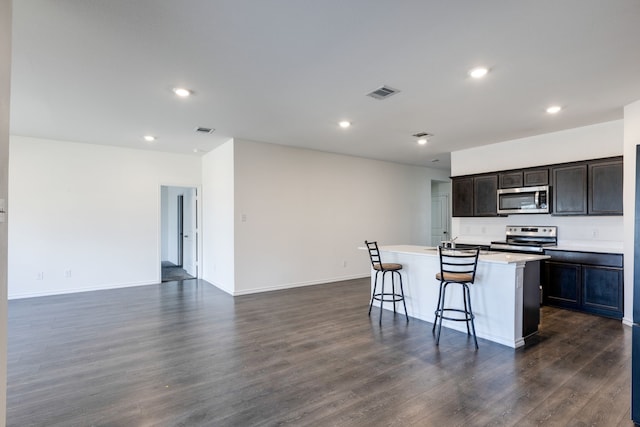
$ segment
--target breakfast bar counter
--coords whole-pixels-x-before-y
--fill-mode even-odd
[[[537,332],[539,320],[539,309],[540,261],[549,257],[545,255],[481,251],[478,262],[475,282],[470,288],[477,336],[507,346],[516,348],[524,345],[524,338]],[[433,322],[438,298],[439,281],[434,278],[440,267],[437,248],[411,245],[380,246],[381,259],[385,263],[399,263],[403,265],[402,273],[406,306],[409,317]],[[446,305],[457,306],[462,304],[462,295],[456,286],[447,292]],[[465,323],[443,320],[443,326],[467,333]],[[404,314],[401,302],[395,307],[399,314]],[[392,310],[392,303],[385,303],[384,309]],[[373,306],[379,306],[379,302],[375,301]],[[374,275],[372,273],[372,289]]]

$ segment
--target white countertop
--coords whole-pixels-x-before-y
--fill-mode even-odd
[[[480,251],[479,261],[485,262],[505,264],[544,260],[550,258],[550,256],[538,254],[529,254],[502,252],[496,252]],[[389,245],[380,247],[381,251],[395,252],[409,254],[413,255],[432,256],[434,257],[438,255],[436,247],[421,246],[415,245]]]
[[[623,242],[608,241],[594,242],[560,241],[556,247],[548,247],[548,249],[559,250],[585,252],[606,253],[623,254]]]
[[[569,251],[619,254],[623,254],[623,242],[613,241],[559,241],[557,246],[552,246],[544,247],[547,249]],[[455,243],[483,246],[489,246],[491,241],[471,238],[458,238]]]

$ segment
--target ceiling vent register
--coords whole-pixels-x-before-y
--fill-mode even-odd
[[[401,91],[385,85],[367,94],[367,96],[380,100],[385,99]]]
[[[413,136],[419,138],[425,138],[432,137],[433,135],[426,132],[419,132],[412,135]]]
[[[196,132],[199,133],[206,134],[210,134],[214,132],[215,130],[215,129],[204,127],[198,127],[197,129],[196,127]]]

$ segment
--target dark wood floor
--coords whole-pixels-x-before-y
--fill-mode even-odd
[[[478,352],[463,333],[444,330],[439,349],[435,347],[430,323],[384,313],[381,328],[376,316],[367,317],[368,280],[358,280],[233,298],[205,283],[194,280],[178,283],[9,301],[8,426],[422,426],[533,426],[629,426],[631,330],[617,321],[544,307],[540,337],[518,351],[482,340]]]

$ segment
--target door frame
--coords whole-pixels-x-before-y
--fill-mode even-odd
[[[163,222],[162,217],[163,213],[162,200],[162,187],[184,188],[195,189],[196,202],[192,220],[195,225],[194,250],[196,261],[196,273],[195,278],[201,278],[202,266],[202,240],[201,236],[202,230],[202,189],[200,185],[178,184],[159,184],[157,192],[157,210],[158,214],[157,219],[157,263],[156,272],[157,270],[156,283],[162,283],[162,241],[163,235],[162,224]]]
[[[176,201],[177,205],[177,243],[177,264],[175,265],[182,267],[183,263],[184,251],[184,241],[183,243],[184,235],[184,194],[179,194]]]
[[[452,195],[451,190],[444,192],[433,192],[434,184],[449,184],[450,186],[451,181],[439,180],[432,179],[431,182],[430,207],[430,211],[431,215],[429,220],[430,226],[429,232],[430,238],[430,244],[434,243],[433,242],[433,237],[432,233],[433,229],[432,222],[432,218],[434,206],[433,199],[435,197],[446,197],[447,201],[446,208],[447,214],[446,223],[447,221],[448,240],[453,239],[452,232],[452,226],[453,228],[452,219]]]

